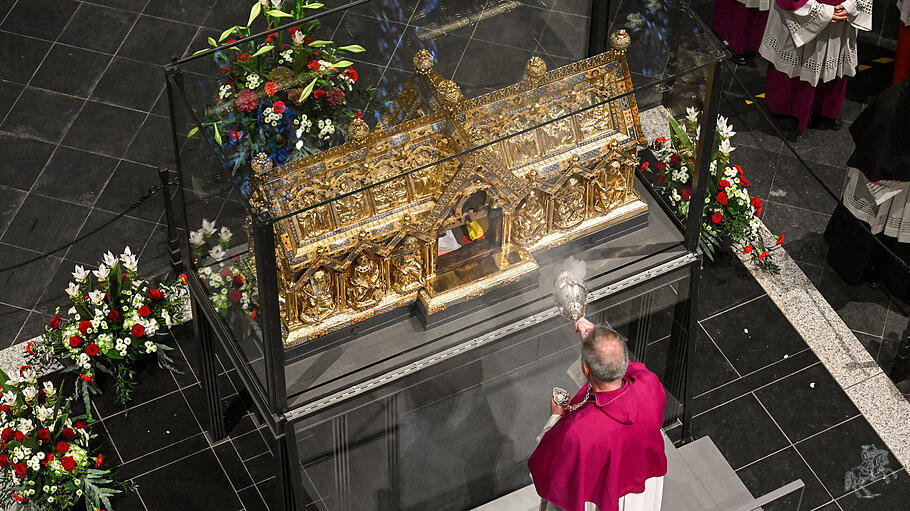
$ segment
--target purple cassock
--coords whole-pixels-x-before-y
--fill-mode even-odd
[[[712,24],[712,28],[734,53],[741,55],[757,51],[760,45],[768,17],[768,11],[749,7],[736,0],[715,0]]]
[[[663,423],[666,394],[657,376],[640,363],[630,363],[621,388],[613,391],[595,393],[594,400],[565,415],[544,435],[529,461],[529,466],[537,492],[541,497],[567,511],[584,511],[586,501],[593,503],[602,511],[617,511],[620,497],[628,493],[643,493],[646,479],[666,475],[667,461],[660,429]],[[573,397],[571,405],[585,400],[588,389],[587,383]]]

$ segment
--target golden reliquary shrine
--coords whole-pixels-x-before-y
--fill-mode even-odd
[[[253,203],[282,219],[276,225],[281,310],[287,348],[416,301],[427,316],[516,280],[539,268],[534,255],[646,212],[647,207],[632,186],[638,146],[645,145],[624,53],[630,37],[621,31],[611,35],[612,51],[548,72],[541,58],[533,57],[527,63],[523,81],[473,99],[464,99],[458,86],[435,73],[431,53],[421,49],[414,58],[415,72],[373,131],[361,119],[350,123],[348,143],[280,167],[272,167],[264,154],[254,160]]]

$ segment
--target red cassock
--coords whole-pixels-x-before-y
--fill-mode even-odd
[[[664,476],[668,468],[660,429],[663,423],[666,394],[657,376],[640,363],[630,363],[624,379],[625,385],[619,390],[595,393],[595,402],[590,402],[572,412],[568,412],[544,435],[529,461],[529,466],[537,492],[541,497],[567,511],[584,511],[585,502],[592,502],[602,511],[617,511],[619,498],[630,493],[642,493],[647,478]],[[587,384],[580,389],[570,403],[578,403],[584,399],[588,388]]]

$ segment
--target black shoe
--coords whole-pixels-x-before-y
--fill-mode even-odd
[[[819,115],[818,116],[814,116],[809,126],[810,128],[820,130],[839,130],[842,126],[842,121],[839,119],[834,119]]]
[[[749,61],[746,55],[736,54],[738,53],[733,53],[732,57],[729,59],[735,64],[743,66],[748,64]]]
[[[798,143],[801,132],[797,129],[795,130],[787,130],[783,131],[783,136],[786,141],[794,144]]]

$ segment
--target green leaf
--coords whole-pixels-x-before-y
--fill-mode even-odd
[[[217,47],[218,45],[214,38],[210,37],[209,36],[207,40],[212,47]]]
[[[300,103],[311,94],[314,90],[317,79],[318,78],[314,78],[304,89],[301,93],[300,98]]]
[[[315,40],[307,44],[312,47],[323,47],[330,44],[333,44],[333,41],[327,40]]]
[[[187,134],[187,138],[194,136],[199,130],[199,127],[193,127]]]
[[[348,67],[354,64],[353,63],[353,62],[345,60],[342,60],[335,63],[330,64],[329,68],[330,67],[339,68]]]
[[[222,144],[222,137],[220,131],[217,126],[214,126],[214,137],[216,142],[220,145]]]
[[[251,58],[259,56],[272,50],[275,47],[272,45],[267,45],[262,47],[252,55],[251,54]]]
[[[0,371],[0,387],[3,391],[7,391],[9,387],[7,384],[10,378],[8,376],[1,368]]]
[[[309,4],[305,4],[301,6],[302,8],[311,9],[316,9],[321,8],[325,5],[322,3],[311,3]]]
[[[205,52],[210,50],[207,47],[206,49],[202,49],[197,51],[192,54],[195,55]]]
[[[280,18],[283,17],[292,17],[292,15],[277,9],[273,9],[266,12],[267,15]]]
[[[222,32],[218,40],[218,42],[222,42],[238,28],[238,26],[234,26],[229,28]]]
[[[248,28],[256,18],[261,12],[261,3],[257,0],[252,7],[250,13],[249,19],[247,25]]]
[[[340,50],[347,51],[354,53],[360,53],[366,51],[364,50],[366,49],[359,45],[354,44],[356,45],[350,45],[337,48]]]
[[[668,122],[672,132],[680,142],[686,146],[685,148],[677,148],[681,150],[686,148],[693,149],[692,144],[685,131],[679,124],[672,116],[668,116]]]

